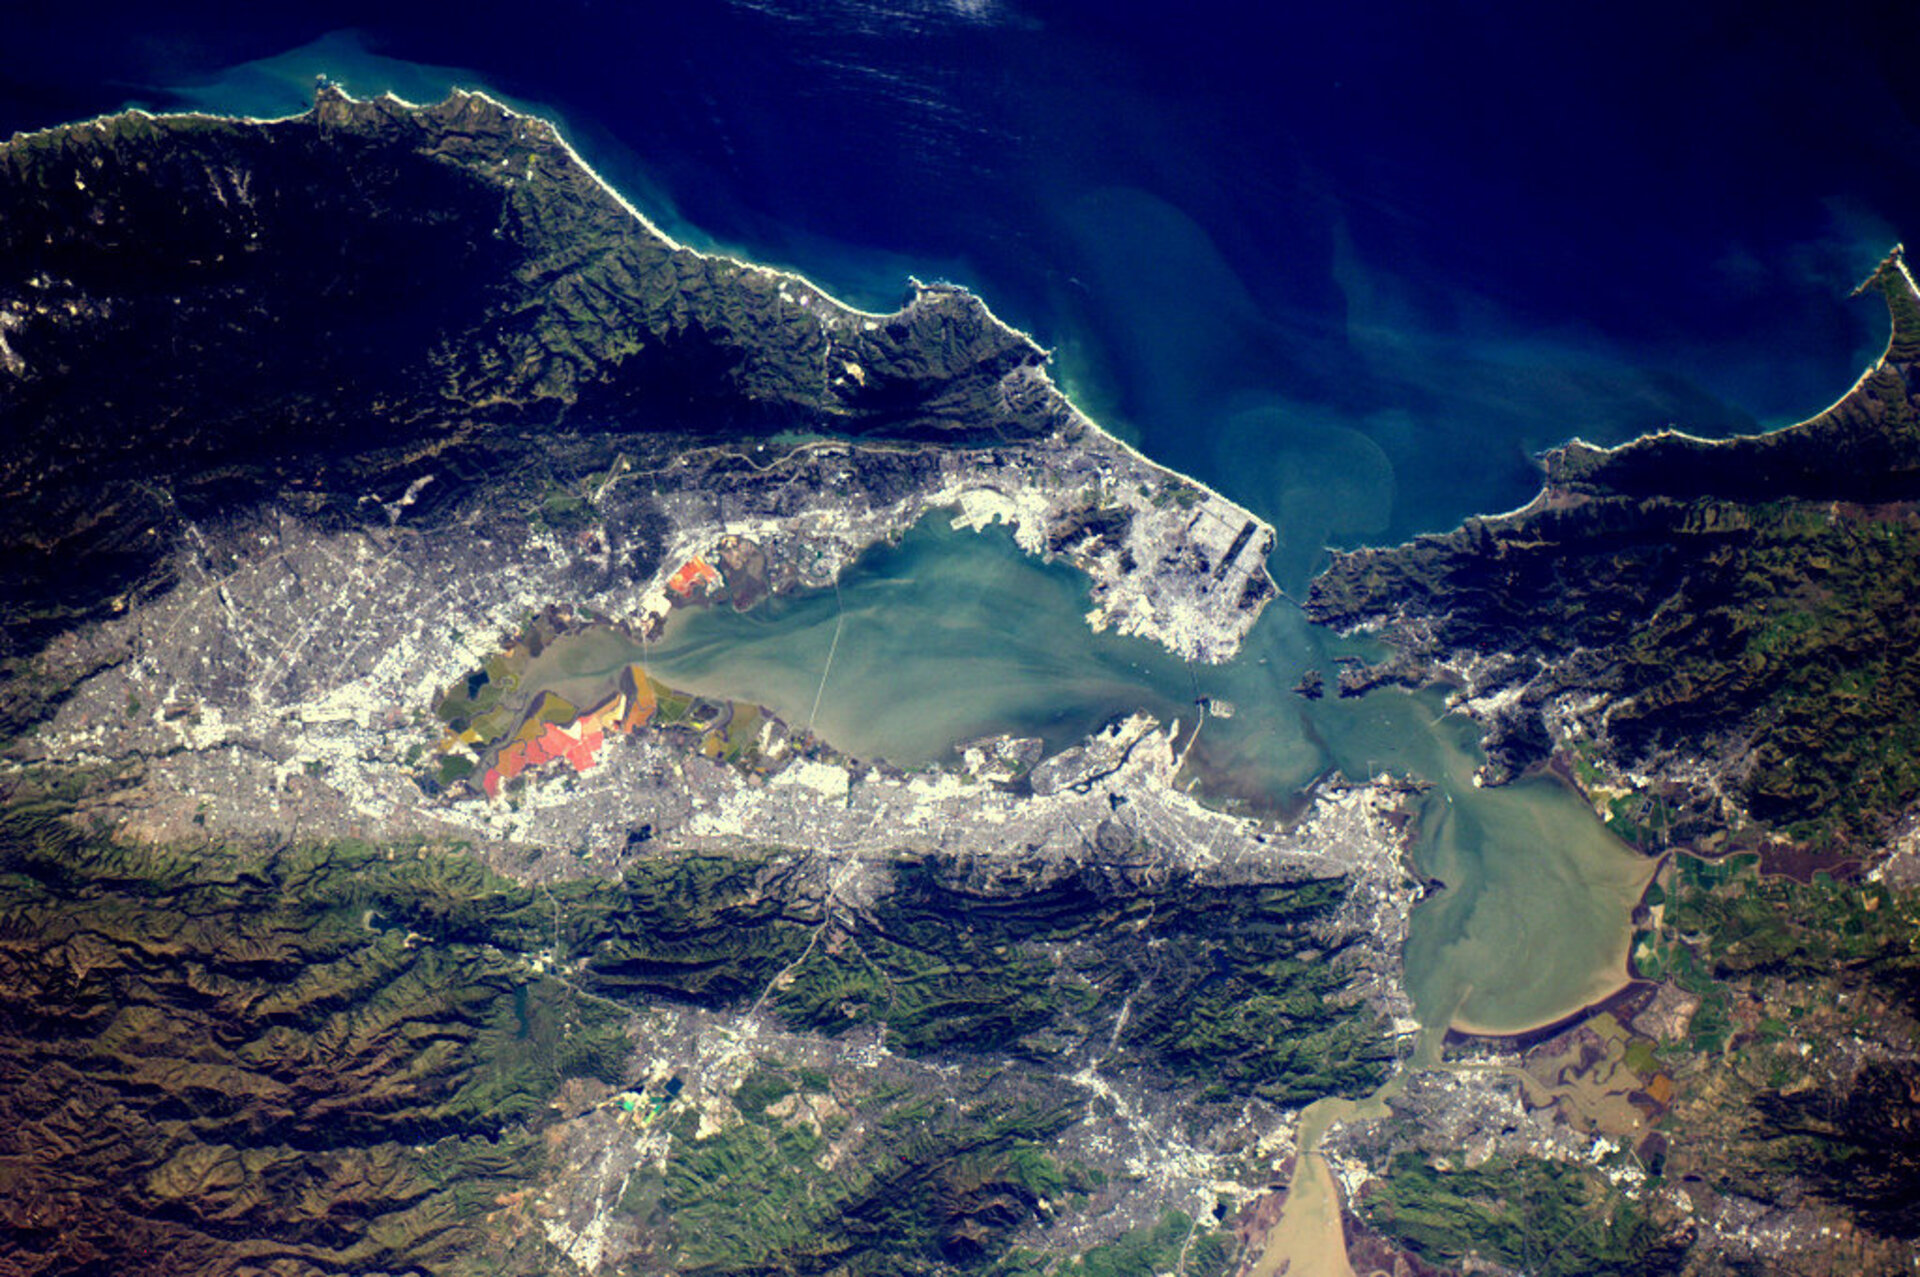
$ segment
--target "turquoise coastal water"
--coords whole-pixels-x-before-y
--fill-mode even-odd
[[[441,9],[393,2],[351,34],[273,5],[204,22],[150,9],[25,23],[0,50],[0,130],[42,126],[129,104],[278,116],[305,109],[315,74],[420,101],[471,86],[554,118],[600,172],[678,239],[800,269],[855,305],[890,307],[910,274],[965,283],[1057,351],[1056,374],[1090,413],[1164,463],[1204,479],[1276,524],[1275,578],[1298,592],[1331,545],[1391,541],[1525,501],[1538,481],[1529,454],[1573,434],[1608,442],[1672,422],[1706,435],[1776,424],[1814,412],[1851,382],[1885,337],[1877,307],[1843,300],[1920,203],[1912,80],[1876,23],[1814,8],[1497,15],[1386,6],[1375,13],[1223,5],[1168,24],[1141,6],[779,0],[613,9],[558,0],[539,15],[480,2],[451,24]],[[1195,746],[1220,794],[1279,808],[1322,771],[1416,773],[1436,786],[1422,813],[1425,868],[1449,888],[1417,912],[1406,959],[1423,1016],[1510,1028],[1566,1011],[1614,961],[1637,865],[1568,793],[1546,783],[1475,790],[1470,728],[1442,717],[1435,697],[1387,693],[1307,704],[1286,690],[1338,643],[1277,602],[1235,663],[1191,670],[1150,645],[1088,634],[1078,579],[1020,557],[1006,540],[927,529],[863,560],[834,593],[774,601],[759,613],[681,616],[655,656],[674,679],[765,701],[855,752],[933,760],[959,738],[1008,729],[1067,743],[1110,715],[1138,708],[1191,720],[1197,695],[1233,700],[1238,716],[1206,723]]]
[[[356,91],[430,100],[461,84],[554,118],[600,172],[679,239],[802,270],[853,304],[884,309],[900,299],[908,274],[963,282],[1058,353],[1058,373],[1102,423],[1257,511],[1283,531],[1275,570],[1296,589],[1328,545],[1393,540],[1521,503],[1537,481],[1529,454],[1576,433],[1603,443],[1674,423],[1706,435],[1787,422],[1822,408],[1879,350],[1879,313],[1845,296],[1900,234],[1891,218],[1920,203],[1913,133],[1871,76],[1821,77],[1853,39],[1876,41],[1827,16],[1778,33],[1742,14],[1742,62],[1718,68],[1709,41],[1659,40],[1668,16],[1648,30],[1582,23],[1545,69],[1515,55],[1513,24],[1402,13],[1370,23],[1297,13],[1262,24],[1231,8],[1174,25],[1131,19],[1104,5],[873,6],[856,0],[764,1],[618,13],[456,24],[401,3],[367,28],[343,32],[291,17],[222,38],[267,56],[222,60],[182,37],[140,45],[88,101],[276,115],[303,110],[322,72]],[[1724,75],[1776,84],[1782,101],[1726,112]]]

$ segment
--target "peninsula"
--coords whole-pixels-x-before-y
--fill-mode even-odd
[[[1097,428],[1055,388],[1046,351],[961,287],[915,281],[892,313],[853,310],[797,275],[678,245],[596,177],[551,126],[472,92],[427,107],[321,89],[311,111],[274,121],[128,113],[12,138],[0,163],[0,739],[0,1219],[20,1271],[555,1273],[1218,1274],[1293,1261],[1293,1237],[1338,1272],[1909,1272],[1914,1217],[1919,640],[1910,617],[1920,496],[1920,292],[1897,250],[1870,281],[1894,316],[1888,352],[1835,407],[1793,430],[1716,444],[1669,432],[1616,449],[1558,449],[1531,506],[1405,546],[1339,555],[1304,604],[1316,621],[1383,639],[1391,656],[1287,687],[1240,653],[1272,599],[1273,527]],[[1166,651],[1179,695],[1071,728],[976,732],[929,761],[854,750],[814,719],[842,636],[832,616],[797,712],[675,683],[657,649],[690,619],[773,626],[782,608],[852,594],[874,557],[930,532],[1062,579],[1049,638],[1108,630]],[[1555,986],[1500,1020],[1409,990],[1408,955],[1469,887],[1422,856],[1471,852],[1540,829],[1535,878],[1565,924],[1440,938],[1486,952],[1517,935],[1544,972],[1578,926],[1607,963],[1577,1017]],[[1386,757],[1304,778],[1262,809],[1210,800],[1203,754],[1229,729],[1280,727],[1298,707],[1374,715]],[[1393,774],[1420,724],[1425,776]],[[1199,681],[1251,669],[1227,700]],[[1435,683],[1489,734],[1442,714]]]

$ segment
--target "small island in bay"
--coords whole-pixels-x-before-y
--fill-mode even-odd
[[[1305,1246],[1337,1272],[1903,1271],[1914,1255],[1916,709],[1914,593],[1920,292],[1897,249],[1869,282],[1893,313],[1888,352],[1834,408],[1785,432],[1711,443],[1675,433],[1551,453],[1532,505],[1404,546],[1338,554],[1301,604],[1316,623],[1385,642],[1379,661],[1334,651],[1323,669],[1205,688],[1282,600],[1266,567],[1276,529],[1097,427],[1054,386],[1045,349],[959,286],[914,282],[892,313],[851,309],[798,275],[678,245],[599,179],[550,124],[468,91],[424,107],[322,87],[310,112],[270,121],[130,112],[14,138],[0,148],[0,548],[0,1157],[0,1215],[19,1271],[1040,1274],[1273,1272]],[[913,647],[970,660],[1025,608],[1041,649],[1137,638],[1139,651],[1056,649],[1043,677],[1085,685],[1079,703],[961,690],[909,697]],[[1250,802],[1235,752],[1284,715],[1378,711],[1380,751]],[[856,666],[846,635],[911,594],[928,628]],[[1553,847],[1494,876],[1464,858],[1533,831]],[[790,663],[712,675],[751,631]],[[955,566],[970,553],[993,588],[964,616]],[[1437,728],[1449,705],[1484,729],[1486,752]],[[893,700],[921,733],[856,732]]]

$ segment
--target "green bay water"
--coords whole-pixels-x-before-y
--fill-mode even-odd
[[[1012,115],[946,109],[962,81],[918,96],[918,45],[854,24],[872,77],[784,48],[772,64],[741,57],[753,19],[739,13],[690,21],[682,46],[721,52],[716,66],[689,54],[696,95],[651,68],[661,101],[633,99],[630,76],[527,78],[517,35],[506,60],[433,22],[430,42],[339,33],[144,95],[148,104],[277,115],[305,108],[316,73],[423,101],[465,83],[556,119],[611,179],[683,240],[800,267],[862,306],[888,307],[908,271],[966,282],[1059,351],[1058,373],[1100,420],[1270,519],[1280,534],[1270,568],[1286,589],[1301,590],[1330,545],[1394,539],[1526,499],[1539,481],[1528,454],[1571,430],[1606,441],[1675,421],[1709,435],[1804,414],[1845,381],[1880,340],[1836,300],[1890,242],[1881,224],[1774,228],[1752,267],[1679,286],[1666,258],[1612,302],[1592,288],[1552,291],[1553,305],[1589,304],[1579,324],[1514,291],[1528,281],[1561,277],[1483,226],[1484,201],[1419,245],[1393,238],[1410,222],[1325,168],[1331,157],[1380,153],[1334,139],[1316,174],[1287,156],[1265,172],[1220,120],[1270,118],[1196,104],[1082,92],[1110,77],[1054,73],[1091,47],[1019,29],[946,32],[1046,66],[1032,99],[995,90]],[[1613,842],[1576,797],[1548,781],[1477,790],[1471,726],[1444,720],[1437,697],[1391,693],[1307,704],[1287,690],[1339,644],[1278,601],[1229,666],[1190,670],[1154,645],[1089,634],[1080,578],[1024,559],[1004,536],[970,537],[926,527],[861,562],[834,592],[773,601],[752,614],[682,613],[655,654],[659,674],[685,686],[765,703],[852,753],[910,764],[944,758],[955,741],[1002,730],[1040,735],[1059,748],[1116,714],[1139,709],[1192,724],[1200,694],[1234,701],[1237,717],[1206,720],[1193,751],[1216,795],[1279,811],[1323,772],[1415,774],[1436,786],[1423,808],[1422,869],[1449,886],[1415,914],[1407,974],[1424,1020],[1513,1029],[1556,1017],[1619,980],[1639,860]],[[757,146],[772,121],[846,100],[863,126],[844,166],[812,147]],[[1076,166],[1065,157],[1125,155],[1127,138],[1181,138],[1178,154],[1217,134],[1231,163]],[[686,161],[727,111],[754,109],[761,79],[779,110],[733,132],[724,153],[760,157],[744,171]],[[848,198],[871,163],[877,123],[909,130],[914,165],[888,167],[870,198]],[[765,191],[871,220],[800,227],[751,213]],[[1485,239],[1504,248],[1463,274],[1432,266],[1441,247]],[[1647,322],[1646,297],[1708,306],[1698,323]],[[1783,254],[1801,265],[1787,304],[1756,291]],[[1111,119],[1129,122],[1102,148],[1061,147],[1053,130],[1100,132]],[[624,653],[607,650],[558,675],[576,691]],[[1641,261],[1649,239],[1634,231],[1607,276]],[[579,97],[594,82],[616,87],[620,109]],[[1540,221],[1542,244],[1596,243]],[[670,106],[698,98],[718,114],[680,118]],[[940,199],[896,199],[923,179]],[[839,48],[831,13],[813,34]],[[852,135],[808,124],[810,137]],[[705,96],[716,73],[730,91]],[[1708,385],[1701,370],[1735,370]]]
[[[1420,801],[1419,870],[1446,887],[1415,911],[1406,957],[1407,979],[1423,1025],[1511,1033],[1554,1021],[1616,990],[1625,978],[1630,915],[1653,865],[1611,837],[1578,795],[1546,777],[1483,790],[1472,782],[1479,759],[1472,722],[1446,713],[1440,694],[1382,691],[1357,699],[1304,700],[1289,691],[1303,673],[1353,646],[1314,627],[1284,598],[1271,604],[1237,659],[1218,667],[1188,665],[1149,641],[1091,632],[1087,583],[1078,571],[1025,556],[1004,529],[960,533],[935,514],[891,545],[877,546],[844,572],[838,588],[770,600],[749,614],[720,608],[679,610],[645,654],[655,676],[684,689],[758,702],[858,757],[882,757],[908,768],[952,758],[954,743],[998,731],[1041,736],[1052,749],[1064,748],[1117,715],[1143,710],[1198,732],[1193,755],[1211,793],[1273,811],[1286,810],[1319,775],[1412,775],[1434,786]],[[1200,719],[1201,696],[1231,701],[1234,717]]]
[[[429,101],[465,85],[552,119],[607,179],[683,242],[800,270],[843,299],[873,310],[897,305],[908,275],[964,283],[1058,354],[1057,373],[1101,424],[1261,514],[1281,531],[1276,577],[1296,589],[1329,545],[1392,542],[1527,501],[1539,484],[1532,454],[1573,434],[1606,444],[1671,424],[1711,436],[1804,418],[1849,384],[1884,342],[1881,309],[1847,294],[1899,237],[1897,218],[1920,202],[1912,146],[1889,148],[1857,125],[1885,114],[1864,64],[1836,49],[1882,50],[1882,26],[1825,13],[1772,34],[1743,17],[1738,82],[1818,83],[1767,130],[1753,111],[1727,112],[1707,49],[1641,36],[1608,49],[1587,22],[1550,65],[1500,49],[1528,24],[1458,22],[1409,7],[1375,32],[1337,12],[1268,14],[1285,38],[1254,38],[1248,12],[1169,24],[1148,8],[1072,1],[1031,22],[1013,5],[875,6],[860,0],[759,0],[737,4],[591,7],[528,29],[517,19],[447,24],[437,8],[393,2],[369,26],[329,31],[324,15],[259,10],[200,34],[138,39],[142,16],[25,54],[0,79],[0,121],[39,127],[73,114],[44,78],[65,63],[84,101],[278,116],[304,110],[322,73],[355,92]],[[137,46],[138,74],[75,75],[120,37]],[[1674,119],[1703,130],[1666,166],[1628,138],[1675,139]],[[1569,96],[1581,65],[1605,82]]]

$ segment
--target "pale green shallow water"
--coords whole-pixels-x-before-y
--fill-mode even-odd
[[[1448,888],[1416,911],[1407,951],[1407,979],[1424,1023],[1514,1032],[1557,1019],[1616,989],[1624,975],[1630,915],[1651,865],[1611,837],[1572,791],[1545,779],[1482,791],[1470,782],[1477,761],[1472,723],[1444,715],[1438,695],[1381,692],[1356,700],[1304,701],[1289,691],[1306,667],[1334,673],[1327,656],[1352,647],[1312,627],[1284,600],[1271,605],[1238,659],[1220,667],[1188,666],[1150,642],[1093,634],[1085,625],[1086,583],[1075,571],[1022,556],[1005,532],[955,533],[936,516],[846,571],[839,589],[770,601],[750,614],[723,609],[678,612],[647,653],[654,675],[682,688],[759,702],[857,756],[882,756],[907,767],[948,757],[954,742],[999,731],[1042,735],[1057,749],[1116,715],[1140,709],[1191,724],[1198,694],[1231,700],[1238,714],[1205,722],[1196,750],[1224,790],[1280,808],[1329,767],[1359,778],[1386,770],[1434,782],[1422,810],[1421,868]]]

